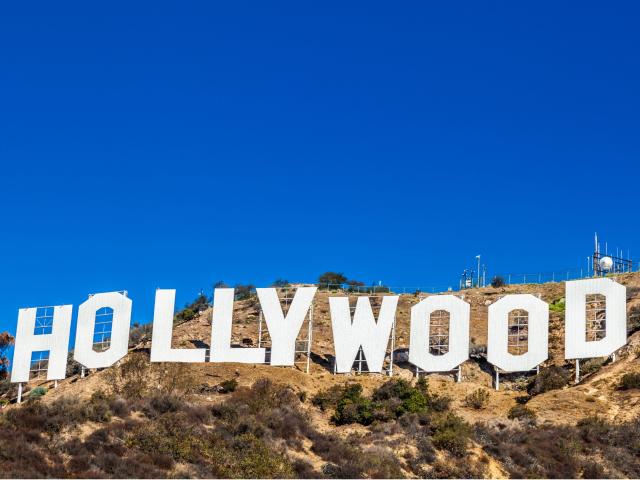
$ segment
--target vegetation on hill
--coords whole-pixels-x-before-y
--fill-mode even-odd
[[[289,385],[277,384],[263,377],[248,387],[234,385],[213,404],[201,402],[195,377],[168,370],[169,364],[150,366],[141,352],[122,362],[115,370],[106,390],[97,390],[86,400],[64,396],[45,403],[41,395],[31,395],[22,407],[9,409],[0,419],[0,469],[5,477],[158,478],[178,477],[273,478],[382,478],[415,476],[433,478],[490,476],[489,467],[497,459],[507,475],[520,478],[537,477],[638,477],[640,473],[640,420],[615,425],[594,416],[571,426],[535,425],[533,412],[524,405],[516,405],[502,421],[470,425],[457,414],[449,399],[430,391],[427,381],[413,383],[393,378],[365,395],[360,383],[353,382],[320,392],[308,403],[303,392]],[[332,430],[320,429],[310,419],[316,415],[329,415],[335,425]],[[348,432],[351,424],[360,424],[360,430]]]
[[[551,304],[550,357],[538,375],[522,375],[516,380],[503,379],[500,393],[490,389],[491,376],[482,350],[485,340],[472,322],[471,327],[478,349],[463,369],[463,382],[458,384],[438,375],[412,380],[407,366],[399,365],[391,380],[381,376],[343,377],[322,374],[330,330],[327,298],[335,292],[319,292],[314,325],[315,354],[311,378],[293,370],[265,366],[149,364],[150,325],[133,325],[129,354],[114,366],[79,379],[79,366],[69,358],[68,379],[56,390],[50,382],[34,381],[24,387],[23,405],[9,405],[0,410],[0,470],[5,477],[194,477],[372,478],[403,477],[439,478],[462,477],[640,477],[640,421],[636,419],[640,383],[637,334],[613,361],[602,357],[581,362],[582,382],[575,386],[573,364],[562,359],[564,299],[562,285],[535,286]],[[210,334],[210,326],[201,321],[205,310],[210,314],[210,299],[200,295],[178,313],[181,324],[175,326],[175,347],[184,349]],[[257,316],[255,289],[249,284],[237,290],[243,298],[234,313],[239,329],[232,342],[252,338]],[[515,287],[506,285],[497,290],[466,291],[466,299],[471,305],[473,322],[483,323],[488,302]],[[14,339],[0,334],[0,370],[6,381],[0,382],[5,401],[15,396],[15,386],[8,384],[6,352]],[[407,341],[408,309],[418,301],[413,295],[402,296],[397,335]],[[629,313],[640,311],[640,289],[629,300]],[[290,284],[285,280],[276,280],[277,287]]]

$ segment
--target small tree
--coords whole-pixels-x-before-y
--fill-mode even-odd
[[[235,300],[247,300],[251,298],[255,295],[255,286],[251,284],[245,285],[241,284],[237,284],[234,288],[235,288]]]
[[[517,404],[510,409],[507,415],[509,419],[516,420],[525,420],[530,422],[534,422],[536,418],[535,412],[526,406],[521,404]]]
[[[570,379],[570,372],[561,367],[555,366],[551,366],[541,370],[539,374],[532,379],[527,386],[527,392],[532,396],[547,392],[553,390],[562,388],[567,385]]]
[[[640,388],[640,373],[636,372],[630,372],[623,375],[620,380],[619,389],[624,390],[636,389]]]
[[[0,380],[5,380],[8,376],[10,362],[8,358],[7,353],[9,349],[14,343],[14,337],[7,332],[2,332],[0,335]]]
[[[504,278],[501,276],[494,276],[491,281],[491,286],[495,288],[503,287],[506,283]]]
[[[347,277],[342,273],[330,272],[326,272],[319,276],[318,283],[320,288],[324,288],[326,289],[337,285],[341,285],[348,282]]]
[[[287,280],[283,279],[276,279],[272,284],[273,287],[280,288],[288,287],[290,284],[291,283]]]
[[[489,398],[489,392],[483,388],[479,388],[466,396],[464,400],[465,406],[478,410],[485,408],[488,402]]]

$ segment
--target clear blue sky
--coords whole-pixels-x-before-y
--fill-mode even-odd
[[[392,285],[451,285],[480,252],[493,272],[543,271],[585,265],[596,229],[614,245],[624,246],[640,257],[640,231],[638,227],[640,132],[640,8],[637,3],[539,2],[532,4],[460,2],[173,2],[17,2],[0,8],[0,328],[14,331],[18,307],[72,303],[76,308],[92,292],[127,289],[134,301],[134,321],[150,321],[156,287],[177,288],[180,305],[217,280],[266,286],[277,278],[312,282],[322,271],[335,270],[368,283],[380,280]]]

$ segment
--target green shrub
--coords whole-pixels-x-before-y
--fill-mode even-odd
[[[28,398],[31,399],[38,399],[45,395],[48,391],[49,390],[45,387],[39,386],[32,389],[29,393]]]
[[[348,279],[343,273],[331,272],[325,272],[319,276],[318,283],[318,287],[321,289],[332,289],[339,288],[340,285],[347,283]]]
[[[466,396],[464,400],[465,406],[478,410],[485,408],[488,402],[490,394],[487,390],[483,388],[479,388],[474,391]]]
[[[562,388],[568,384],[571,376],[570,372],[561,367],[551,366],[541,370],[539,374],[532,379],[527,386],[527,392],[532,396],[549,391]]]
[[[564,313],[565,311],[565,299],[566,298],[563,297],[556,299],[551,303],[549,305],[549,310],[553,312],[560,313]]]
[[[196,316],[196,312],[189,308],[185,308],[177,313],[174,318],[174,324],[178,325],[179,324],[192,320]]]
[[[417,413],[425,411],[428,407],[428,403],[427,396],[420,389],[413,387],[410,383],[403,379],[394,379],[388,381],[373,392],[372,400],[379,403],[394,417],[399,417],[406,413]]]
[[[594,373],[595,373],[601,369],[607,361],[607,358],[593,358],[586,361],[580,365],[580,373],[583,378]]]
[[[362,385],[358,384],[351,384],[346,387],[341,398],[338,403],[331,420],[337,425],[341,425],[353,423],[358,423],[364,425],[368,425],[372,423],[374,419],[374,406],[373,402],[362,395]]]
[[[113,416],[110,408],[110,401],[113,399],[100,390],[96,390],[91,396],[86,405],[85,415],[87,419],[97,422],[109,422]]]
[[[432,439],[433,445],[437,448],[446,450],[455,456],[461,457],[466,454],[471,435],[471,428],[462,418],[452,413],[448,413],[443,417],[435,421],[433,425],[434,431]]]
[[[112,367],[104,373],[112,394],[121,396],[126,399],[141,399],[146,395],[148,388],[147,382],[149,381],[150,373],[151,369],[148,356],[144,353],[140,352],[133,352],[126,357],[118,364]]]
[[[238,385],[238,383],[236,379],[229,379],[220,383],[218,391],[223,394],[230,393],[235,391]]]
[[[327,389],[319,391],[312,399],[312,404],[321,409],[319,410],[325,411],[331,408],[335,408],[342,397],[344,393],[344,386],[335,385]]]
[[[509,419],[526,420],[534,421],[536,419],[536,415],[534,411],[529,408],[525,405],[521,404],[517,404],[509,410],[508,415],[507,415]]]
[[[499,288],[504,286],[506,284],[505,279],[501,276],[494,276],[491,281],[491,286],[495,288]]]
[[[251,299],[256,296],[255,286],[251,284],[243,285],[245,284],[237,284],[234,288],[235,300],[241,301],[243,300],[247,300]]]
[[[427,403],[429,408],[435,412],[444,412],[450,409],[450,406],[452,402],[452,398],[449,395],[431,394],[427,398]]]
[[[620,381],[619,389],[623,390],[638,389],[640,388],[640,372],[631,372],[623,375]]]
[[[386,382],[375,390],[370,399],[362,396],[362,387],[359,383],[348,384],[344,386],[334,386],[317,394],[312,400],[313,404],[323,410],[335,408],[332,420],[335,424],[359,423],[367,426],[376,420],[383,421],[400,418],[406,414],[425,414],[429,412],[442,412],[449,409],[452,399],[445,395],[432,394],[429,390],[427,380],[422,378],[413,386],[405,379],[392,379]]]

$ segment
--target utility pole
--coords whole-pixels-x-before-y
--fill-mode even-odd
[[[476,257],[478,266],[477,267],[477,286],[480,287],[481,271],[481,255],[477,255]]]

